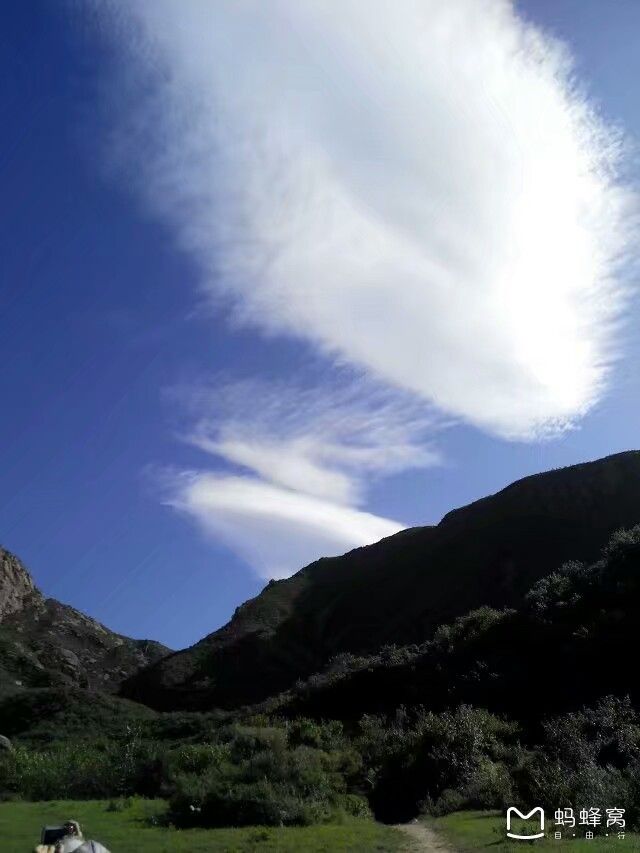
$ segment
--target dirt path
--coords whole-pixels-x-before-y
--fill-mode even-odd
[[[413,844],[412,846],[416,853],[456,853],[456,851],[435,832],[423,823],[417,821],[408,823],[395,825],[396,828],[402,831],[412,839]]]

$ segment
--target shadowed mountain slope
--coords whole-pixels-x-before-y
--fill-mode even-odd
[[[546,717],[596,704],[603,696],[628,697],[634,707],[640,703],[640,684],[637,668],[630,663],[630,652],[637,644],[637,631],[640,614],[640,525],[615,532],[593,564],[570,561],[535,583],[518,607],[498,610],[483,606],[438,629],[431,640],[419,645],[385,647],[371,656],[342,655],[333,659],[325,670],[299,682],[287,692],[264,703],[263,710],[280,715],[358,720],[366,713],[393,714],[398,707],[440,710],[465,705],[497,712],[534,728]]]
[[[337,558],[319,560],[285,581],[270,582],[260,595],[239,607],[230,622],[192,647],[161,660],[124,682],[123,694],[161,709],[227,707],[258,701],[321,669],[331,657],[341,652],[369,653],[384,645],[420,642],[431,636],[436,627],[482,605],[497,607],[517,604],[533,583],[569,559],[592,561],[614,530],[640,523],[640,451],[630,451],[599,460],[524,478],[495,494],[447,514],[437,526],[411,529]]]
[[[156,642],[130,639],[114,633],[95,620],[53,599],[47,599],[37,588],[27,570],[16,557],[0,547],[0,695],[31,687],[66,686],[115,691],[123,680],[138,670],[166,655],[170,650]]]

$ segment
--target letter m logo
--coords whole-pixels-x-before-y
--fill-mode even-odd
[[[514,807],[509,807],[507,810],[506,824],[507,822],[507,836],[514,839],[523,840],[530,840],[544,837],[544,812],[542,807],[536,807],[526,814]],[[539,831],[535,831],[528,834],[518,834],[511,831],[511,823],[512,817],[517,817],[523,820],[529,820],[537,815],[539,819]],[[532,829],[537,830],[537,826]]]

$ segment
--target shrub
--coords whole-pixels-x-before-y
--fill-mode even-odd
[[[513,787],[510,770],[504,763],[486,759],[471,773],[462,793],[464,803],[464,807],[480,809],[504,809],[513,802]]]
[[[107,797],[117,793],[117,770],[107,754],[85,747],[77,746],[43,752],[29,750],[20,746],[12,753],[6,756],[0,764],[0,790],[16,793],[29,800],[69,799],[74,798],[83,799]]]
[[[306,718],[299,718],[288,724],[287,730],[289,746],[304,745],[328,751],[343,748],[345,741],[343,725],[340,721],[334,720],[323,723]]]
[[[637,717],[628,698],[621,699],[609,696],[598,701],[594,707],[552,718],[543,724],[544,738],[538,749],[527,753],[522,763],[515,771],[514,779],[521,801],[534,801],[552,810],[559,807],[588,808],[592,806],[625,808],[628,826],[637,826],[640,821],[640,730]]]
[[[474,796],[495,802],[507,786],[503,771],[490,767],[489,761],[501,761],[508,755],[507,743],[513,740],[518,728],[514,724],[505,722],[485,711],[462,706],[454,712],[421,714],[412,726],[406,729],[384,761],[376,779],[371,799],[375,815],[385,820],[405,820],[438,802],[446,790],[473,792]]]
[[[466,806],[466,797],[459,791],[447,788],[443,790],[435,802],[428,797],[420,804],[420,811],[432,814],[436,816],[440,816],[461,810]]]
[[[230,759],[230,749],[228,744],[210,744],[191,744],[169,751],[166,758],[166,773],[171,777],[183,774],[201,774],[207,771],[210,767],[216,766]]]
[[[339,808],[348,814],[368,812],[366,804],[358,797],[348,797],[344,771],[349,762],[342,753],[329,753],[307,746],[287,747],[280,731],[276,737],[270,728],[260,732],[237,731],[233,740],[228,743],[228,752],[224,760],[213,763],[202,773],[184,773],[177,778],[171,804],[172,819],[177,825],[242,826],[255,824],[270,825],[300,825],[325,821]]]

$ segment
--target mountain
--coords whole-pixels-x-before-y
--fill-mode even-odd
[[[29,687],[83,687],[114,692],[123,680],[141,668],[168,654],[170,650],[156,642],[129,639],[111,631],[98,622],[67,605],[44,597],[19,559],[5,549],[0,548],[0,696]]]
[[[569,562],[535,583],[518,607],[499,610],[481,607],[438,629],[432,639],[419,645],[387,647],[370,656],[342,655],[331,662],[326,669],[264,704],[266,710],[291,717],[359,720],[364,713],[393,714],[398,707],[428,709],[436,712],[463,705],[486,709],[519,721],[532,731],[545,717],[594,705],[604,696],[627,697],[636,709],[640,702],[640,682],[636,668],[630,664],[629,654],[637,642],[637,628],[640,617],[640,525],[614,533],[595,563]]]
[[[123,682],[122,694],[160,709],[231,707],[259,701],[322,669],[331,658],[342,652],[368,654],[387,644],[420,643],[432,636],[435,628],[481,606],[517,606],[533,583],[568,560],[594,561],[614,530],[640,523],[640,451],[630,451],[595,461],[524,478],[491,496],[448,513],[437,526],[414,528],[339,557],[319,560],[287,580],[270,582],[260,595],[239,607],[229,623],[189,649],[169,655]]]

